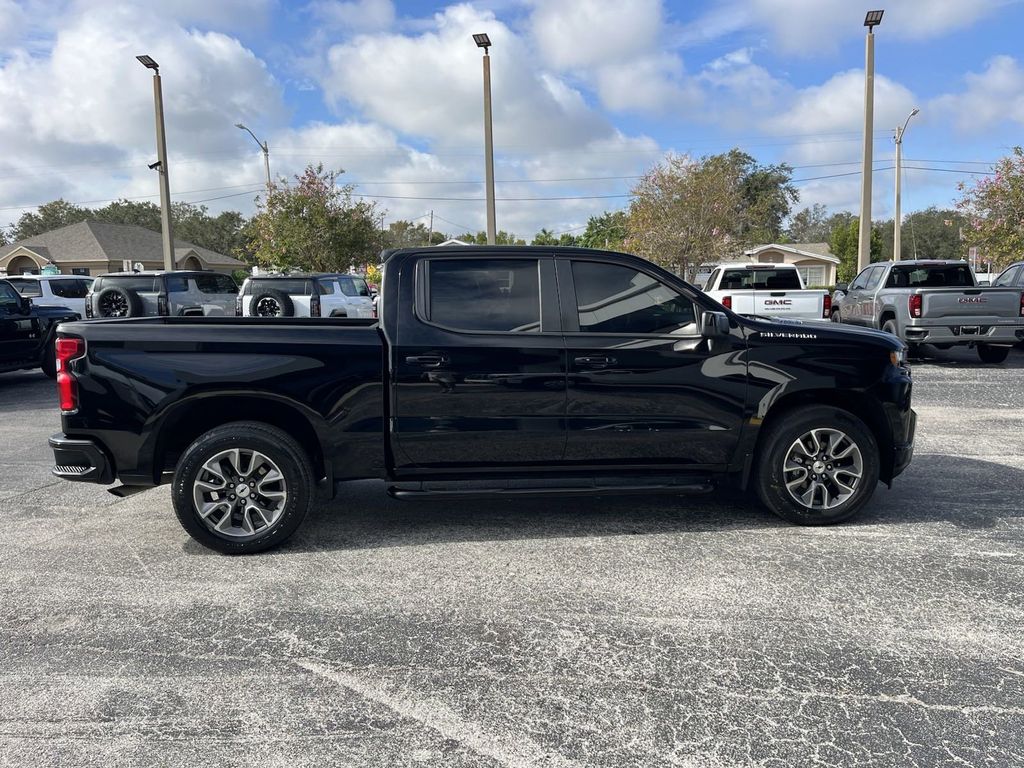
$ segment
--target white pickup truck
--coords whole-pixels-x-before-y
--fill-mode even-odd
[[[806,289],[795,265],[760,263],[722,264],[715,268],[704,285],[704,292],[734,312],[742,315],[807,320],[828,320],[831,313],[831,297],[828,291]]]

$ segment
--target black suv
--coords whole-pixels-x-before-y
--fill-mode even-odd
[[[48,376],[54,377],[56,373],[54,342],[57,325],[62,322],[82,319],[78,314],[64,307],[38,307],[33,305],[31,299],[24,297],[7,280],[0,280],[0,372],[41,367]]]

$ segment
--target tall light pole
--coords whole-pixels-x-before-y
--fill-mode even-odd
[[[175,270],[174,245],[171,215],[168,166],[164,122],[161,81],[158,64],[149,55],[138,55],[137,60],[154,73],[153,79],[156,131],[158,161],[150,167],[158,170],[161,205],[161,217],[164,270]]]
[[[487,203],[487,243],[493,245],[496,241],[496,224],[494,178],[493,142],[492,127],[491,92],[489,49],[491,42],[487,34],[474,34],[473,38],[477,46],[484,49],[483,64],[484,108],[485,158],[485,180]]]
[[[269,161],[269,149],[266,141],[261,142],[248,127],[241,123],[238,123],[234,126],[249,133],[263,152],[265,165],[266,180],[268,195],[270,194],[272,183]]]
[[[884,10],[875,10],[867,12],[864,23],[868,30],[866,37],[865,60],[865,97],[861,204],[858,246],[858,272],[864,269],[870,262],[872,176],[873,160],[872,155],[873,143],[874,46],[873,28],[880,24]]]
[[[909,115],[902,127],[896,128],[895,141],[896,146],[895,179],[895,198],[893,252],[893,261],[901,260],[901,179],[902,145],[903,136],[911,118],[919,114],[919,109],[915,107]]]

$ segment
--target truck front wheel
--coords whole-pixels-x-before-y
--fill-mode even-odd
[[[771,423],[763,439],[757,462],[756,487],[761,501],[779,517],[799,525],[823,525],[841,522],[855,515],[871,497],[878,482],[879,470],[878,449],[874,436],[864,423],[851,413],[827,406],[808,406],[791,411]]]
[[[172,487],[172,500],[176,515],[187,533],[204,546],[227,554],[244,554],[266,550],[283,542],[295,532],[307,514],[314,495],[313,474],[308,456],[293,438],[278,428],[258,422],[233,422],[213,429],[199,437],[186,449],[177,466]]]

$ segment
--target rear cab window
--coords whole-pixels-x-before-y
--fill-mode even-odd
[[[893,266],[886,284],[887,287],[906,288],[956,287],[975,287],[975,281],[969,267],[965,264],[937,264],[935,265],[897,265]]]
[[[732,290],[801,290],[801,285],[798,273],[795,268],[787,269],[763,268],[757,267],[748,269],[725,269],[723,275],[722,288]]]
[[[448,329],[466,332],[507,332],[532,333],[541,331],[539,260],[535,258],[501,259],[455,259],[429,259],[423,262],[424,300],[416,305],[422,320]]]

